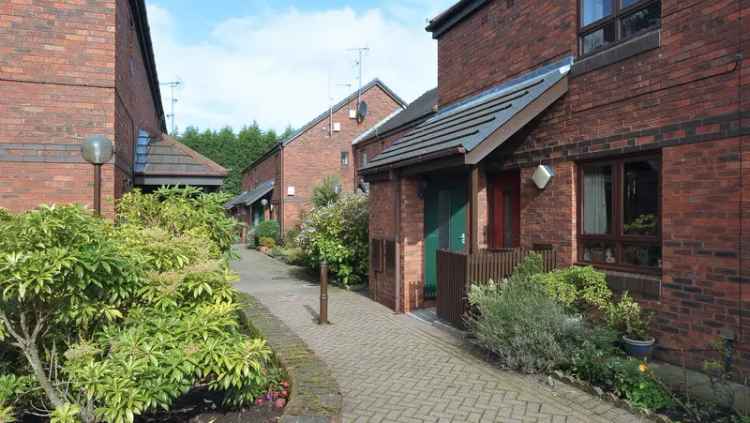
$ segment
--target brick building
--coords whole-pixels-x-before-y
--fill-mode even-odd
[[[373,158],[359,171],[371,185],[371,239],[385,240],[381,261],[370,274],[370,291],[375,299],[401,312],[421,308],[435,294],[435,250],[450,249],[472,253],[481,249],[555,247],[561,265],[591,264],[607,272],[610,284],[618,290],[628,290],[656,314],[653,328],[661,358],[678,362],[684,357],[673,350],[689,349],[684,356],[689,364],[700,367],[708,343],[727,338],[737,347],[736,362],[750,368],[750,316],[748,202],[750,191],[750,2],[731,0],[686,2],[675,0],[578,0],[550,1],[462,0],[432,21],[427,28],[438,41],[438,112]],[[536,171],[555,173],[550,182],[541,189],[531,181]]]
[[[33,208],[42,203],[63,203],[76,202],[91,205],[93,194],[93,167],[82,160],[79,150],[82,139],[101,133],[114,142],[115,154],[111,162],[104,165],[102,193],[104,212],[112,213],[114,201],[134,186],[149,188],[163,184],[187,183],[209,187],[221,186],[225,170],[166,136],[163,111],[145,7],[143,0],[100,0],[81,2],[64,2],[41,0],[32,2],[0,1],[0,155],[0,206],[15,212]]]
[[[318,185],[328,176],[338,176],[343,191],[354,192],[358,187],[353,161],[352,144],[354,139],[405,106],[404,102],[380,80],[375,79],[322,113],[286,139],[281,141],[244,170],[242,183],[243,193],[228,203],[227,208],[231,209],[233,214],[248,224],[254,224],[261,220],[270,219],[278,220],[283,234],[300,223],[300,215],[311,208],[311,198],[314,187]],[[358,102],[366,104],[367,112],[361,115],[357,114]]]

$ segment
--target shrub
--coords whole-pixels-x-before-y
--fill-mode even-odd
[[[542,286],[532,281],[524,272],[530,266],[523,266],[519,275],[514,274],[506,285],[500,286],[492,282],[485,285],[472,285],[468,296],[470,304],[478,310],[478,314],[468,318],[467,322],[479,345],[494,353],[504,366],[529,373],[549,371],[569,362],[569,340],[582,338],[583,324],[581,320],[573,318],[566,313],[563,307],[554,301]]]
[[[293,247],[297,245],[297,239],[300,233],[300,229],[301,228],[297,227],[296,228],[290,229],[286,234],[284,238],[284,245],[288,247]],[[304,218],[300,220],[300,221],[304,221]]]
[[[596,271],[592,266],[585,267],[573,266],[568,268],[536,275],[535,280],[545,286],[549,294],[571,311],[582,312],[592,309],[605,309],[610,302],[612,294],[606,282],[606,275],[602,272]]]
[[[272,220],[260,222],[254,229],[256,238],[259,240],[263,238],[269,238],[278,243],[279,240],[280,228],[278,221]]]
[[[159,203],[155,197],[136,193],[128,197],[130,214],[117,227],[78,206],[45,207],[0,221],[0,351],[6,357],[8,348],[14,348],[26,363],[22,365],[1,364],[0,372],[12,372],[11,377],[0,376],[0,421],[11,421],[16,410],[31,406],[49,409],[50,422],[132,422],[137,415],[171,407],[175,398],[201,385],[222,393],[228,405],[239,406],[250,403],[267,388],[275,372],[268,372],[270,351],[262,340],[249,338],[240,331],[235,293],[230,284],[237,276],[228,270],[221,227],[196,220],[191,224],[150,216],[155,208],[180,209],[187,204],[204,209],[191,212],[196,216],[214,216],[214,220],[224,219],[224,211],[215,207],[214,200],[178,198],[173,205]]]
[[[272,238],[268,237],[260,237],[259,240],[259,244],[260,246],[268,249],[272,249],[277,246],[276,245],[276,241]]]
[[[366,279],[368,267],[368,208],[367,197],[362,194],[343,194],[338,201],[323,207],[314,208],[308,215],[302,226],[298,241],[299,246],[305,254],[305,261],[312,267],[317,267],[323,260],[327,261],[330,269],[337,277],[340,283],[347,286],[361,282]]]
[[[645,341],[650,339],[649,330],[650,321],[652,316],[651,313],[643,313],[639,304],[626,292],[624,292],[619,302],[614,302],[608,306],[605,311],[608,324],[614,329],[632,339]]]
[[[315,208],[325,207],[338,201],[340,197],[340,179],[336,176],[328,176],[323,179],[322,183],[314,187],[312,197],[312,202]]]
[[[212,254],[223,254],[229,252],[237,237],[237,221],[227,215],[223,206],[231,196],[225,193],[204,193],[197,188],[187,187],[164,187],[151,194],[143,194],[136,190],[125,195],[117,204],[118,219],[120,223],[127,223],[143,227],[158,227],[177,237],[188,235],[209,240]]]

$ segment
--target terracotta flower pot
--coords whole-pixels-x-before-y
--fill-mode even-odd
[[[632,339],[625,336],[622,337],[625,346],[625,350],[628,355],[634,357],[641,359],[645,359],[651,355],[655,341],[654,337],[644,341]]]

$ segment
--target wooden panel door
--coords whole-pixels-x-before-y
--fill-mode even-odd
[[[520,172],[516,171],[490,177],[490,248],[497,249],[516,248],[520,246]]]

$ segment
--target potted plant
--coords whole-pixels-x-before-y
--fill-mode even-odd
[[[642,312],[639,303],[638,305],[626,291],[619,302],[610,304],[606,311],[607,321],[611,327],[621,333],[625,351],[629,355],[641,359],[647,358],[651,354],[655,342],[655,338],[649,334],[649,328],[652,315],[650,312]]]

